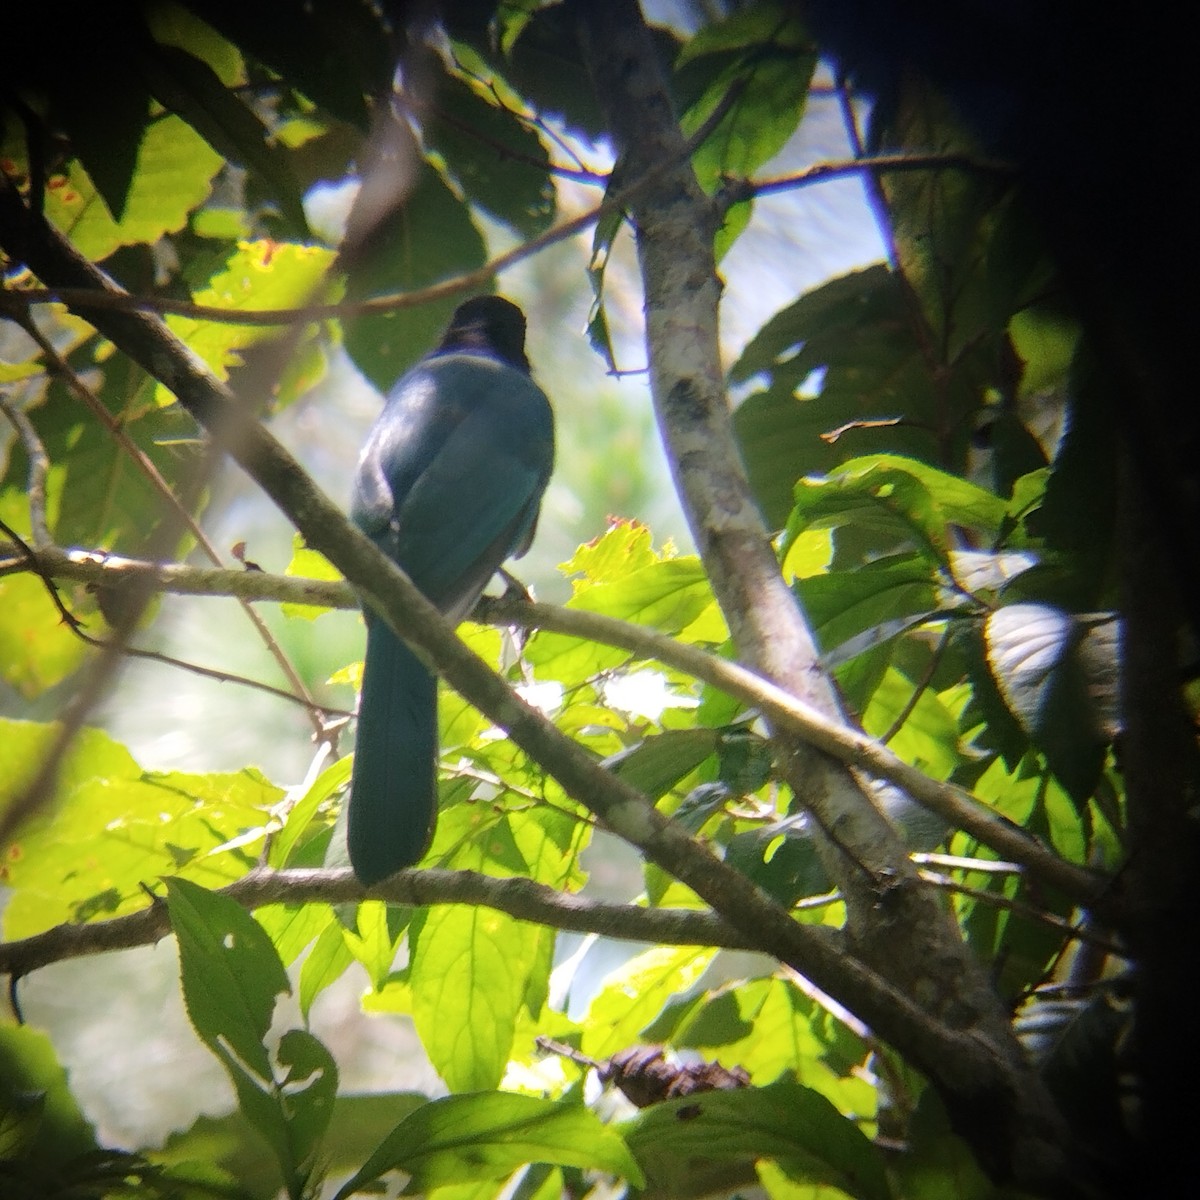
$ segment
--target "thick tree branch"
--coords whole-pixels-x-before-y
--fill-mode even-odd
[[[631,205],[643,280],[652,395],[678,492],[739,653],[751,666],[831,719],[842,718],[836,695],[820,664],[814,639],[780,573],[765,525],[755,505],[734,439],[719,354],[718,313],[721,290],[713,250],[720,207],[703,193],[689,164],[682,163],[658,177]],[[1028,1067],[1008,1025],[1008,1017],[950,916],[918,879],[901,842],[848,770],[796,738],[779,737],[784,776],[838,851],[826,853],[827,866],[846,898],[849,932],[857,949],[899,989],[929,1010],[946,1033],[965,1031],[991,1049],[981,1073],[966,1077],[939,1051],[902,1040],[893,1043],[935,1081],[977,1152],[995,1173],[1028,1181],[1061,1181],[1065,1174],[1064,1125],[1044,1087]],[[569,0],[594,89],[626,169],[636,178],[652,163],[679,163],[681,132],[651,39],[635,0]],[[832,996],[855,1007],[845,994],[831,987]]]

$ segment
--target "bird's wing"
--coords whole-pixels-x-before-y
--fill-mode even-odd
[[[548,477],[551,448],[533,427],[524,442],[511,427],[500,429],[491,410],[478,409],[459,424],[406,495],[396,514],[396,559],[422,591],[445,612],[459,617],[468,610],[502,562],[526,542]]]

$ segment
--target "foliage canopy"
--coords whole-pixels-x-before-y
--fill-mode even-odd
[[[8,262],[0,306],[0,596],[0,803],[6,896],[0,966],[14,979],[64,958],[176,937],[187,1016],[232,1083],[238,1111],[177,1132],[165,1146],[102,1147],[42,1033],[0,1024],[0,1179],[11,1196],[351,1196],[395,1171],[434,1196],[579,1194],[605,1178],[632,1194],[692,1196],[759,1185],[775,1198],[1122,1194],[1143,1161],[1117,1085],[1131,975],[1145,911],[1118,886],[1148,820],[1121,756],[1144,757],[1129,706],[1158,712],[1177,792],[1193,777],[1195,690],[1131,693],[1120,662],[1135,623],[1122,560],[1140,493],[1125,471],[1117,386],[1077,282],[1020,169],[931,71],[868,99],[821,64],[825,7],[756,0],[685,32],[644,22],[636,5],[464,3],[417,23],[402,4],[174,2],[93,7],[63,23],[44,5],[0,97],[0,241]],[[594,525],[563,567],[564,606],[487,599],[456,640],[414,604],[264,430],[346,359],[381,391],[431,345],[457,301],[567,237],[590,233],[591,346],[611,364],[621,239],[637,237],[653,398],[698,554],[680,553],[635,518]],[[317,680],[286,663],[282,688],[306,710],[321,749],[301,786],[270,779],[252,763],[232,773],[152,769],[90,718],[101,687],[178,591],[279,603],[289,623],[368,599],[427,651],[442,673],[440,820],[424,865],[365,895],[337,864],[348,758],[338,758],[336,709],[352,707],[356,662]],[[757,199],[857,172],[880,218],[890,258],[797,295],[716,375],[717,266],[755,220]],[[333,1053],[307,1026],[315,1001],[356,964],[368,979],[364,1010],[410,1019],[447,1095],[344,1093]],[[300,530],[288,576],[228,568],[202,532],[217,457],[228,452]],[[565,931],[640,942],[573,1016],[563,1005]],[[771,175],[815,104],[842,103],[855,161]],[[585,892],[603,826],[643,852],[639,881],[616,901]],[[356,185],[344,227],[332,228],[315,200]],[[563,210],[578,184],[604,190],[583,216]],[[294,990],[300,1024],[280,1031],[279,997]],[[722,458],[713,430],[736,440],[738,463]],[[772,624],[777,583],[793,624]],[[1150,630],[1172,645],[1182,617]]]

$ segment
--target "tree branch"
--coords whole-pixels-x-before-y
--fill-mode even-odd
[[[1030,877],[1057,889],[1076,902],[1103,914],[1109,878],[1067,862],[1019,827],[995,815],[986,804],[958,786],[935,780],[901,759],[879,741],[843,723],[832,720],[747,668],[643,627],[598,614],[507,597],[483,597],[472,616],[482,623],[554,632],[623,649],[640,658],[661,662],[696,678],[758,710],[775,728],[792,734],[842,762],[898,786],[920,804],[1026,870]],[[174,564],[158,565],[96,553],[48,547],[34,554],[33,563],[48,576],[95,583],[132,576],[149,576],[161,590],[194,595],[227,595],[234,591],[245,599],[298,603],[345,609],[358,607],[358,597],[349,584],[270,574],[258,571],[216,570]],[[29,569],[30,562],[14,560],[9,569]]]
[[[821,667],[815,641],[780,573],[767,531],[753,499],[734,438],[719,352],[718,315],[721,290],[713,249],[721,207],[703,193],[689,163],[679,160],[682,135],[648,30],[635,0],[568,0],[595,92],[625,167],[636,178],[653,163],[676,163],[639,194],[632,206],[643,283],[652,395],[680,498],[741,659],[836,723],[842,718],[835,691]],[[857,951],[914,1002],[918,997],[942,1034],[957,1037],[963,1032],[990,1048],[979,1074],[965,1075],[947,1058],[948,1048],[901,1039],[893,1043],[934,1080],[956,1114],[973,1113],[960,1130],[994,1172],[1028,1181],[1061,1180],[1065,1172],[1063,1122],[1046,1090],[1024,1060],[1005,1011],[949,913],[921,883],[898,837],[849,770],[797,739],[783,734],[778,739],[784,777],[836,850],[825,847],[825,863],[846,899],[848,932]],[[847,994],[814,978],[815,984],[855,1009]],[[875,1016],[857,1008],[887,1040],[893,1040]]]
[[[294,869],[278,871],[260,867],[218,892],[251,909],[274,903],[355,903],[372,898],[409,906],[464,904],[492,908],[516,918],[570,931],[626,940],[747,950],[757,949],[754,941],[711,912],[683,909],[653,908],[597,901],[560,892],[529,879],[491,877],[474,872],[431,869],[401,871],[382,884],[365,889],[348,869]],[[135,913],[85,924],[66,923],[30,937],[0,944],[0,974],[20,977],[57,961],[156,943],[171,931],[165,905],[157,903]],[[813,926],[831,945],[838,940],[836,930]]]

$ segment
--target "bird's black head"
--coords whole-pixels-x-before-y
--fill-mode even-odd
[[[486,351],[525,371],[530,369],[524,347],[526,323],[524,315],[518,306],[500,296],[484,295],[467,300],[457,308],[438,348],[442,353],[473,349]]]

